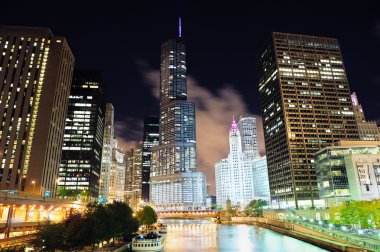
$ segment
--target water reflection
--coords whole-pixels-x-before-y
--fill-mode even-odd
[[[178,251],[217,251],[218,244],[217,243],[217,231],[218,225],[208,221],[180,220],[165,220],[164,222],[168,225],[167,229],[168,231],[166,243],[164,249],[165,252]]]
[[[163,252],[187,252],[198,251],[212,252],[221,251],[225,252],[236,251],[246,252],[251,251],[291,252],[298,251],[312,252],[321,251],[327,251],[303,242],[296,239],[279,234],[270,230],[264,229],[249,225],[218,225],[206,220],[169,220],[167,219],[163,221],[168,225],[168,231],[166,241]]]

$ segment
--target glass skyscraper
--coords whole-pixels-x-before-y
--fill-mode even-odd
[[[79,70],[75,70],[70,95],[63,142],[61,163],[59,171],[59,185],[70,190],[86,190],[90,192],[91,196],[98,199],[100,178],[104,123],[105,105],[105,93],[101,73],[97,71]]]
[[[268,173],[266,156],[262,156],[264,157],[259,157],[252,160],[253,176],[253,182],[255,197],[255,199],[261,199],[269,201],[270,197],[269,184]]]
[[[240,132],[241,139],[242,145],[242,150],[243,152],[247,157],[252,159],[260,157],[259,150],[257,131],[256,122],[256,117],[246,116],[245,117],[241,117],[237,125]]]
[[[159,117],[145,117],[144,120],[143,144],[142,157],[142,174],[141,199],[147,203],[150,199],[149,195],[150,193],[150,172],[152,152],[152,147],[158,146],[159,140]]]
[[[160,90],[160,108],[159,145],[153,148],[153,157],[151,171],[151,200],[155,205],[158,210],[190,210],[199,209],[205,206],[206,196],[206,186],[204,173],[196,172],[196,144],[195,111],[195,104],[187,100],[186,59],[186,53],[184,41],[181,35],[177,38],[168,40],[161,45],[161,67]]]
[[[312,206],[319,197],[313,155],[314,153],[340,139],[358,140],[358,132],[350,96],[350,92],[339,44],[336,39],[274,32],[263,48],[258,57],[257,71],[267,157],[270,191],[272,203],[280,207],[289,207]]]

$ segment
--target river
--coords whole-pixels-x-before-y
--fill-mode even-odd
[[[215,224],[210,221],[204,220],[174,220],[166,219],[162,222],[168,225],[168,231],[163,252],[210,252],[218,251],[229,252],[247,252],[251,251],[260,252],[314,252],[327,251],[310,244],[275,232],[270,230],[250,225],[238,224],[229,225],[221,224]]]

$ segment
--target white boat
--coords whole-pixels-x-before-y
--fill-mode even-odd
[[[160,251],[163,247],[165,240],[165,235],[159,233],[155,231],[151,231],[145,234],[140,234],[133,238],[131,243],[132,251]]]

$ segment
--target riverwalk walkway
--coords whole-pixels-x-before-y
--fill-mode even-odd
[[[380,251],[380,240],[364,237],[359,237],[336,230],[321,227],[317,224],[313,224],[301,221],[291,220],[286,221],[282,220],[275,220],[266,218],[244,217],[232,217],[232,220],[228,223],[240,223],[253,224],[267,228],[275,231],[307,242],[332,251]]]
[[[289,221],[308,228],[324,234],[327,234],[333,237],[335,237],[357,245],[363,248],[368,248],[376,251],[380,251],[380,238],[378,239],[370,237],[371,236],[360,235],[357,233],[341,230],[337,228],[332,225],[329,227],[323,226],[323,222],[315,222],[317,221],[309,222],[304,220],[296,219],[290,219]]]

